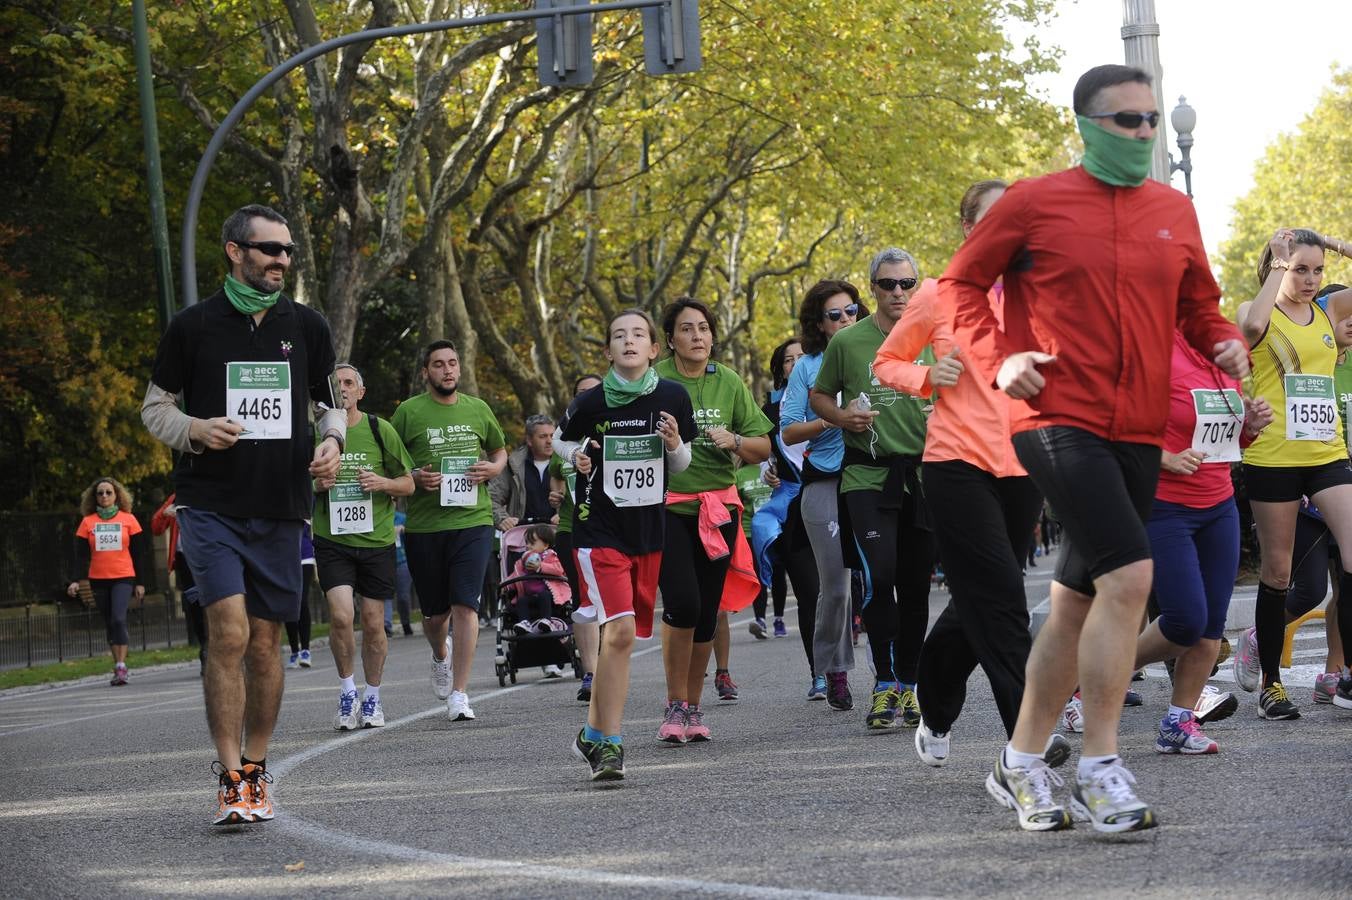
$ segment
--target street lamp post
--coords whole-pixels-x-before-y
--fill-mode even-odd
[[[1181,159],[1175,162],[1170,154],[1169,161],[1170,173],[1182,170],[1185,181],[1185,192],[1190,199],[1193,197],[1191,177],[1192,169],[1190,154],[1194,142],[1193,131],[1196,125],[1196,111],[1187,103],[1185,96],[1180,96],[1178,105],[1171,111],[1170,120],[1175,133]]]

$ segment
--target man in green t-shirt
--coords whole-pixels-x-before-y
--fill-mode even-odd
[[[317,479],[313,531],[318,577],[330,608],[330,644],[341,685],[334,728],[341,731],[385,725],[379,689],[387,653],[386,635],[383,626],[384,601],[394,595],[396,561],[393,498],[413,494],[412,460],[392,425],[380,418],[362,413],[358,406],[366,393],[361,373],[351,364],[339,364],[335,370],[349,433],[338,474],[333,479]],[[354,668],[356,651],[354,629],[354,603],[358,596],[361,604],[363,673],[366,684],[358,712]]]
[[[436,697],[447,700],[450,720],[474,719],[466,692],[478,635],[478,609],[484,574],[493,548],[493,518],[487,483],[501,472],[507,461],[504,433],[489,406],[478,398],[459,393],[460,363],[457,350],[450,340],[437,340],[423,349],[421,370],[428,390],[401,403],[390,421],[413,460],[416,491],[409,499],[404,539],[406,556],[423,615],[423,630],[432,648],[431,677]]]
[[[840,484],[842,548],[848,564],[854,556],[864,573],[863,617],[878,678],[866,724],[869,729],[888,729],[900,722],[912,728],[921,720],[915,693],[916,666],[928,622],[928,591],[936,550],[919,476],[926,431],[926,401],[884,387],[873,374],[873,362],[881,344],[900,318],[918,283],[918,265],[909,253],[896,247],[880,251],[871,262],[870,281],[878,311],[838,332],[829,343],[809,401],[815,414],[843,430],[846,447]],[[932,352],[927,348],[921,361],[933,364]]]

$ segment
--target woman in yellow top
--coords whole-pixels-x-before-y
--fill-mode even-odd
[[[1271,719],[1295,719],[1300,713],[1281,684],[1280,658],[1285,626],[1285,599],[1290,577],[1295,524],[1302,495],[1315,501],[1339,543],[1352,540],[1352,471],[1337,409],[1333,375],[1339,350],[1332,323],[1352,314],[1352,289],[1331,295],[1327,313],[1313,302],[1323,276],[1325,247],[1352,256],[1352,249],[1307,229],[1278,230],[1262,253],[1258,268],[1259,292],[1253,300],[1240,305],[1236,322],[1252,350],[1254,392],[1268,400],[1274,413],[1274,420],[1244,452],[1244,475],[1261,549],[1261,568],[1254,627],[1246,633],[1234,660],[1236,681],[1244,690],[1255,690],[1261,669],[1260,717]],[[1338,689],[1352,707],[1352,681],[1345,670]],[[1344,570],[1339,583],[1345,589],[1352,587],[1352,575]]]

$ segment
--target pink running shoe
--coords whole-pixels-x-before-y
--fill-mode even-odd
[[[668,704],[658,734],[659,741],[679,744],[688,742],[687,727],[689,719],[689,710],[685,702],[672,700]]]
[[[1338,673],[1325,673],[1316,676],[1312,698],[1315,703],[1322,704],[1332,704],[1340,677]]]
[[[711,736],[710,730],[704,725],[701,708],[697,705],[688,707],[687,718],[687,723],[685,732],[686,740],[692,742],[701,742],[710,740]]]
[[[1251,627],[1244,632],[1232,660],[1234,678],[1239,687],[1247,692],[1254,692],[1259,685],[1261,670],[1255,628]]]

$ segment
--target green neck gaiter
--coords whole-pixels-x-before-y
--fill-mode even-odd
[[[224,288],[227,297],[235,309],[244,315],[253,315],[272,307],[280,296],[280,290],[267,295],[227,274],[225,281]]]
[[[115,505],[108,507],[97,506],[96,510],[101,519],[107,520],[115,517],[119,511],[119,507]]]
[[[648,395],[655,390],[659,379],[654,369],[650,366],[642,376],[632,381],[623,381],[612,366],[603,380],[603,389],[608,408],[616,408],[626,405],[639,397]]]
[[[1085,147],[1083,162],[1085,169],[1095,178],[1110,185],[1135,187],[1141,185],[1149,174],[1153,157],[1154,139],[1142,140],[1117,134],[1103,128],[1087,117],[1077,115],[1077,122]]]

